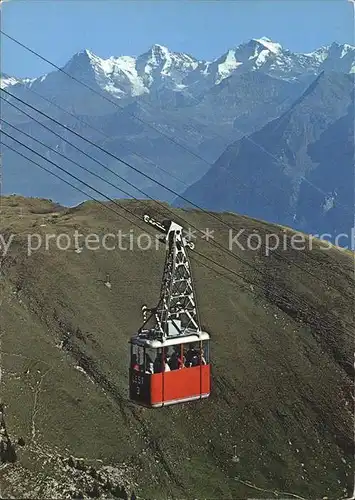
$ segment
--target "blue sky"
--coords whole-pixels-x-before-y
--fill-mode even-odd
[[[59,65],[64,65],[73,54],[86,47],[101,57],[124,55],[138,55],[146,51],[152,44],[157,43],[168,46],[171,50],[186,52],[200,59],[214,59],[230,48],[252,38],[266,36],[297,52],[308,52],[333,41],[354,43],[354,19],[352,5],[346,0],[188,0],[136,0],[10,0],[2,6],[2,29]],[[37,58],[2,37],[1,42],[2,53],[1,70],[9,75],[34,77],[48,72],[52,69]]]

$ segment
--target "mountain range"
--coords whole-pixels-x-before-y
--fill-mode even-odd
[[[188,54],[172,52],[168,48],[158,44],[153,45],[147,52],[137,57],[123,56],[103,59],[86,49],[74,55],[63,68],[64,71],[86,83],[93,85],[113,95],[122,100],[129,97],[136,97],[149,94],[154,98],[154,91],[163,89],[197,96],[231,76],[252,71],[259,71],[273,77],[290,81],[306,75],[316,75],[324,70],[351,73],[355,72],[354,53],[355,48],[351,45],[334,43],[307,54],[294,53],[284,48],[278,43],[272,42],[269,38],[263,37],[242,44],[228,51],[213,61],[201,61]],[[2,86],[6,87],[21,84],[40,88],[48,92],[54,89],[50,86],[55,85],[55,92],[66,90],[57,88],[59,73],[56,71],[34,79],[18,79],[3,74]],[[69,80],[63,75],[66,83],[68,88]]]
[[[3,74],[1,85],[4,90],[42,111],[116,156],[120,157],[151,178],[145,177],[60,127],[3,92],[3,98],[19,107],[135,185],[138,190],[128,187],[112,174],[108,176],[99,166],[47,130],[7,104],[2,105],[2,116],[21,130],[41,140],[46,146],[41,146],[5,125],[2,129],[111,197],[120,198],[127,196],[115,188],[95,179],[59,156],[48,148],[69,156],[86,168],[94,170],[136,197],[142,197],[142,190],[151,197],[170,202],[179,194],[208,209],[235,210],[279,222],[292,223],[307,231],[333,217],[331,209],[324,220],[320,206],[328,206],[333,196],[353,213],[353,205],[348,206],[350,195],[345,199],[329,162],[335,155],[323,154],[322,141],[342,140],[348,149],[335,143],[339,155],[336,162],[346,159],[347,185],[350,176],[352,115],[351,107],[352,79],[355,69],[355,46],[335,43],[306,54],[293,53],[267,37],[251,40],[229,50],[213,61],[201,61],[188,54],[173,52],[161,45],[154,45],[145,53],[137,57],[124,56],[102,59],[87,49],[75,54],[63,68],[64,72],[56,70],[36,79],[19,79]],[[68,206],[85,200],[84,196],[39,170],[29,175],[30,163],[4,148],[4,188],[7,193],[17,192],[29,196],[49,197]],[[237,187],[238,198],[232,194],[236,180],[226,178],[226,169],[244,184]],[[22,152],[51,170],[56,169],[22,147]],[[286,190],[281,205],[275,197],[280,186]],[[319,212],[311,221],[308,211],[313,203]],[[279,155],[278,166],[271,168],[271,156]],[[280,166],[291,152],[297,159],[288,158],[286,171]],[[284,141],[291,141],[290,152],[279,146]],[[311,183],[315,184],[324,184],[320,191],[309,189]],[[267,153],[261,154],[261,149],[250,145],[261,142]],[[156,185],[153,178],[168,187],[170,191]],[[210,185],[218,185],[220,189],[212,194]],[[180,200],[174,200],[175,205],[187,205]],[[266,184],[257,187],[256,178]],[[313,149],[304,154],[305,148],[312,145]],[[93,92],[75,80],[93,88]],[[65,174],[61,174],[66,180],[73,181]],[[340,224],[333,222],[332,230]],[[342,129],[348,132],[345,140]],[[256,189],[262,194],[255,197]],[[226,192],[222,187],[227,181]]]

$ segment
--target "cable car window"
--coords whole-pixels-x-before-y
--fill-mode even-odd
[[[145,372],[151,374],[155,373],[154,372],[154,362],[156,355],[156,351],[155,349],[146,347],[145,350]]]
[[[131,359],[131,368],[136,371],[144,371],[144,348],[135,344],[132,344]]]
[[[210,356],[209,341],[206,340],[201,342],[202,346],[201,351],[201,364],[209,364],[210,362]]]
[[[140,370],[138,362],[137,347],[135,344],[131,344],[131,354],[130,365],[133,370],[138,371]]]
[[[161,373],[163,370],[163,350],[164,349],[160,348],[156,350],[155,358],[153,362],[153,365],[154,373]]]

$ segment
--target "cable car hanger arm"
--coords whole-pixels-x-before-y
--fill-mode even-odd
[[[200,331],[195,295],[192,279],[189,259],[186,251],[186,247],[194,248],[194,244],[184,237],[182,226],[172,221],[166,220],[162,222],[158,222],[147,214],[145,214],[142,219],[151,226],[156,228],[165,235],[166,251],[166,255],[159,302],[155,308],[142,307],[144,323],[139,330],[139,334],[147,334],[147,330],[143,333],[143,329],[152,318],[155,317],[155,327],[151,330],[152,336],[159,336],[163,339],[167,337],[183,335],[187,330]]]

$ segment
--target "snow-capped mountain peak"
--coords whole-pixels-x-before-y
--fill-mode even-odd
[[[171,65],[172,64],[176,67],[182,67],[187,64],[194,65],[197,61],[189,55],[182,53],[178,53],[170,51],[167,47],[158,44],[152,46],[150,50],[137,58],[138,61],[144,61],[148,64],[153,65],[167,65],[165,64]]]
[[[85,48],[86,49],[83,49],[77,53],[78,56],[82,55],[88,57],[90,59],[94,56],[95,58],[95,54],[91,51],[90,50]]]
[[[73,55],[63,68],[63,70],[71,74],[75,74],[78,71],[83,71],[84,68],[88,70],[94,57],[96,56],[87,49],[83,49]]]
[[[32,82],[37,79],[24,78],[22,79],[10,76],[6,74],[2,73],[0,75],[0,88],[4,88],[20,84],[24,85]]]
[[[5,74],[1,74],[0,79],[0,88],[5,88],[10,86],[15,85],[21,81],[17,79],[17,78],[9,76]]]
[[[170,51],[167,47],[156,44],[151,47],[149,51],[139,56],[136,60],[136,69],[147,89],[154,87],[156,89],[162,86],[175,90],[180,89],[184,87],[183,82],[188,75],[198,67],[199,62],[187,54]]]
[[[262,45],[266,49],[274,54],[278,54],[282,49],[282,48],[281,44],[274,42],[269,38],[265,37],[262,37],[258,39],[254,39],[252,40]]]
[[[144,73],[149,74],[155,69],[158,68],[162,71],[166,70],[170,67],[171,63],[171,56],[170,52],[167,47],[158,44],[154,44],[150,49],[150,50],[137,58],[139,62],[141,62],[140,66],[144,65]]]
[[[217,66],[215,83],[218,84],[223,80],[233,74],[236,69],[243,64],[238,58],[236,50],[231,49],[226,53],[222,57],[218,59],[213,63],[209,65],[213,70],[213,65]]]
[[[161,58],[168,57],[170,52],[168,48],[165,46],[159,44],[155,44],[151,47],[150,52],[151,54],[158,58],[161,57]]]

